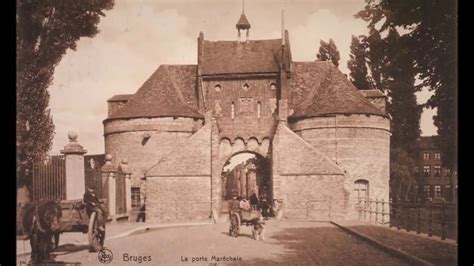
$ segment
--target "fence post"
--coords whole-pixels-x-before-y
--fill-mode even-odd
[[[75,131],[68,132],[69,143],[60,152],[65,155],[65,161],[66,191],[66,195],[65,199],[68,200],[82,199],[85,192],[85,179],[84,158],[84,154],[88,152],[76,141],[78,136]]]
[[[385,202],[383,198],[382,201],[382,223],[381,221],[383,227],[385,225],[384,221],[385,211],[384,205],[385,207]]]
[[[409,203],[405,203],[405,208],[406,218],[405,223],[406,231],[409,232],[410,230],[410,225],[409,227],[410,221],[410,210],[409,206],[410,207]]]
[[[428,236],[431,237],[432,235],[432,207],[431,202],[428,203],[429,213],[429,221]]]
[[[446,239],[446,234],[445,230],[446,222],[445,207],[445,203],[442,203],[442,213],[441,228],[442,230],[441,235],[441,239],[444,240]]]
[[[378,220],[378,198],[376,198],[375,201],[375,224],[377,224]]]
[[[103,191],[103,195],[106,199],[107,210],[108,212],[108,217],[114,219],[116,214],[116,185],[115,187],[116,168],[111,164],[112,157],[110,154],[106,154],[105,159],[105,163],[101,168]]]
[[[415,233],[420,234],[421,224],[421,205],[418,201],[417,206],[417,232]]]

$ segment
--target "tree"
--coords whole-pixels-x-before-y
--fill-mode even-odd
[[[371,89],[372,85],[368,78],[370,78],[368,72],[367,63],[367,59],[366,42],[361,42],[359,38],[365,38],[365,36],[357,37],[353,35],[350,47],[351,50],[350,59],[347,64],[350,71],[350,79],[356,88],[360,90]]]
[[[415,161],[401,148],[395,148],[390,150],[390,161],[391,165],[390,170],[390,197],[396,201],[411,201],[415,200],[417,195],[415,174],[414,170],[416,165]]]
[[[356,16],[363,19],[369,23],[369,28],[381,23],[379,33],[397,27],[401,27],[408,31],[407,35],[409,48],[414,53],[415,69],[424,83],[420,86],[426,86],[435,93],[426,103],[426,107],[437,108],[437,114],[434,118],[435,125],[438,129],[441,146],[443,165],[455,171],[457,164],[457,74],[457,5],[455,0],[440,0],[424,1],[418,0],[412,1],[366,0],[367,4]]]
[[[316,54],[318,60],[325,61],[331,61],[336,67],[339,65],[340,55],[336,45],[332,39],[329,39],[329,43],[328,41],[327,43],[322,40],[320,42],[319,52]]]
[[[82,37],[93,37],[99,32],[97,27],[101,16],[105,16],[104,11],[113,8],[114,0],[86,0],[82,1],[66,0],[59,1],[49,0],[17,0],[17,12],[16,16],[17,32],[16,44],[17,54],[17,89],[16,93],[17,101],[17,169],[18,185],[29,185],[31,178],[26,173],[28,168],[31,172],[32,160],[37,155],[43,155],[49,151],[54,133],[54,126],[48,105],[50,96],[48,90],[53,78],[54,70],[68,49],[75,50],[77,41]]]

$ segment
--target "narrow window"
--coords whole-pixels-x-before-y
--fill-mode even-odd
[[[132,187],[131,190],[131,197],[132,203],[131,201],[132,208],[139,208],[140,206],[140,187]]]
[[[276,84],[275,83],[271,83],[270,85],[270,89],[271,91],[275,91],[276,89]]]
[[[430,190],[430,186],[429,185],[425,185],[424,188],[425,198],[430,198],[431,196]]]
[[[429,152],[425,152],[423,155],[423,159],[425,160],[429,160],[430,158],[430,153]]]
[[[441,185],[435,185],[434,187],[435,197],[442,197]]]
[[[234,109],[234,102],[232,102],[231,107],[231,119],[234,119],[234,114],[235,116]]]
[[[429,177],[431,174],[431,167],[429,165],[425,165],[424,167],[423,165],[423,172],[425,177]]]
[[[434,176],[436,177],[440,177],[441,175],[441,165],[435,165],[434,168]]]
[[[358,204],[362,206],[370,204],[369,203],[369,193],[368,189],[369,183],[367,180],[356,180],[354,183],[354,187]]]
[[[439,160],[441,159],[441,154],[439,152],[435,152],[434,155],[434,159]]]
[[[260,118],[261,116],[261,104],[260,100],[257,104],[257,117]]]

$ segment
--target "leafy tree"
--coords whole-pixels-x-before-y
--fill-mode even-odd
[[[390,150],[390,164],[391,162],[390,171],[390,197],[396,201],[411,201],[416,200],[417,195],[415,174],[414,170],[416,165],[415,161],[409,156],[404,149],[400,148],[395,148]]]
[[[437,108],[437,114],[433,119],[438,129],[443,157],[443,165],[456,171],[457,151],[457,71],[457,5],[455,0],[434,0],[430,1],[416,0],[412,1],[366,0],[366,7],[356,15],[368,22],[370,28],[381,24],[379,34],[395,27],[401,27],[408,31],[406,35],[408,39],[407,45],[414,55],[415,69],[424,83],[420,86],[426,86],[435,93],[427,102],[426,107]]]
[[[336,67],[339,65],[340,55],[339,51],[336,45],[332,39],[329,39],[329,42],[324,42],[322,39],[320,42],[319,52],[316,54],[318,60],[325,61],[331,61]]]
[[[17,54],[17,89],[16,93],[17,101],[17,177],[18,185],[28,185],[31,181],[30,175],[26,174],[31,167],[34,156],[47,153],[50,149],[54,131],[54,127],[48,105],[50,96],[48,90],[53,78],[54,70],[68,49],[75,50],[77,41],[82,37],[93,37],[99,32],[97,27],[101,16],[105,16],[104,11],[113,8],[114,0],[86,0],[82,1],[68,0],[55,1],[51,0],[17,0],[17,12],[16,16],[17,32],[16,44]]]
[[[365,38],[365,36],[357,37],[352,35],[352,39],[350,47],[351,50],[350,59],[347,64],[350,71],[350,79],[356,88],[360,90],[371,89],[372,86],[368,72],[367,63],[367,59],[366,42],[361,42],[360,38]]]

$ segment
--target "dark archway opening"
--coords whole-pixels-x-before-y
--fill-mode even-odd
[[[264,202],[271,203],[272,197],[271,166],[270,160],[255,153],[245,152],[243,153],[235,154],[224,164],[221,175],[222,181],[222,196],[222,213],[228,213],[228,201],[234,196],[247,199],[254,193],[256,194],[260,202]]]

